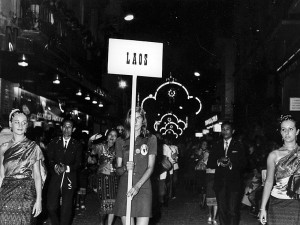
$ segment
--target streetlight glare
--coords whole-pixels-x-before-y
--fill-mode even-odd
[[[200,73],[196,71],[195,73],[194,71],[194,75],[197,77],[201,76],[200,75]]]
[[[132,21],[134,19],[134,15],[132,14],[128,14],[123,18],[127,21]]]
[[[125,87],[126,89],[127,85],[126,81],[122,80],[120,81],[119,82],[119,87],[124,89]]]

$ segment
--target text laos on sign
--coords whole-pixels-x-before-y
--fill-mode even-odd
[[[161,43],[140,41],[117,39],[109,39],[108,62],[108,73],[113,74],[127,75],[144,76],[162,78],[162,66],[163,44]]]

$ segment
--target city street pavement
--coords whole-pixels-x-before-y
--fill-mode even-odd
[[[151,220],[151,225],[157,224],[158,225],[196,225],[207,224],[207,216],[208,212],[207,209],[202,209],[200,208],[198,199],[195,196],[197,195],[190,190],[186,190],[179,185],[177,198],[170,201],[168,207],[163,207],[161,217],[159,221]],[[74,219],[73,225],[99,225],[98,210],[98,205],[97,198],[95,193],[89,193],[87,197],[87,201],[86,210],[77,211],[76,215]],[[240,225],[259,225],[258,220],[249,214],[249,209],[244,207],[241,210],[241,220]],[[116,218],[114,225],[121,225],[121,222],[119,218]]]

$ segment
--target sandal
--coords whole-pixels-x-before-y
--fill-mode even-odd
[[[210,217],[208,217],[207,223],[210,224],[212,224],[212,218]]]

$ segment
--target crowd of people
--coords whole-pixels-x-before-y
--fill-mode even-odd
[[[252,215],[259,219],[260,223],[269,225],[300,224],[300,183],[298,178],[300,174],[300,149],[296,142],[299,129],[296,121],[291,115],[281,116],[278,129],[282,139],[282,147],[275,140],[268,140],[262,136],[247,137],[237,133],[233,123],[225,121],[221,124],[221,133],[209,134],[202,138],[190,137],[178,140],[166,135],[148,132],[145,111],[138,106],[135,111],[133,160],[130,159],[131,110],[128,111],[124,124],[108,130],[103,134],[97,133],[90,136],[86,134],[75,138],[73,134],[76,128],[75,122],[69,117],[62,122],[60,134],[50,135],[49,141],[39,132],[27,133],[29,120],[21,110],[15,109],[9,114],[9,128],[4,128],[0,133],[0,225],[34,224],[38,221],[50,220],[52,225],[71,225],[75,210],[86,210],[85,198],[88,193],[97,194],[99,224],[113,225],[115,217],[120,217],[123,224],[126,224],[126,212],[129,199],[131,203],[130,224],[145,225],[159,221],[163,209],[178,196],[178,184],[181,184],[180,191],[192,191],[199,204],[199,210],[208,210],[207,224],[239,225],[241,207],[247,207]],[[132,173],[132,187],[128,190],[128,178]]]

